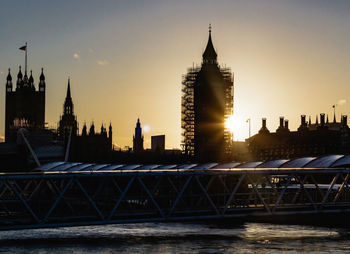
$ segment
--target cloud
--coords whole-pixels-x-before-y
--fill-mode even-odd
[[[338,99],[337,105],[339,105],[340,106],[345,104],[346,102],[346,100],[344,99],[340,99],[339,101]]]
[[[88,49],[89,53],[94,53],[94,50],[91,48]]]
[[[79,59],[80,57],[81,56],[77,53],[74,53],[73,56],[74,59]]]
[[[104,66],[109,64],[109,62],[105,60],[98,60],[97,63],[99,65]]]

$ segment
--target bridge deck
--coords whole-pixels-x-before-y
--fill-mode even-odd
[[[0,230],[13,229],[120,223],[134,222],[187,220],[242,217],[249,216],[331,213],[350,212],[350,189],[348,184],[350,169],[346,168],[305,168],[275,169],[271,168],[251,169],[234,168],[236,169],[218,169],[202,170],[198,169],[136,170],[48,172],[16,173],[0,173]]]

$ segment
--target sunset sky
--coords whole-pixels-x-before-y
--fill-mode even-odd
[[[9,67],[15,83],[19,65],[24,65],[24,52],[17,49],[28,41],[28,68],[33,70],[36,87],[42,66],[46,77],[46,120],[50,127],[56,127],[63,109],[68,75],[71,79],[72,96],[81,131],[84,121],[89,125],[93,120],[98,130],[102,122],[107,125],[111,120],[113,127],[113,143],[121,147],[130,146],[137,118],[140,117],[142,126],[149,125],[149,131],[145,135],[145,147],[150,147],[150,135],[166,134],[166,148],[179,148],[181,140],[181,80],[188,67],[201,63],[201,56],[208,38],[208,24],[212,24],[213,43],[218,55],[218,62],[231,68],[234,73],[234,108],[237,125],[235,139],[242,140],[248,137],[247,118],[251,118],[253,135],[260,129],[262,117],[266,117],[269,130],[276,131],[279,116],[285,116],[290,121],[290,127],[293,131],[300,125],[300,114],[311,115],[314,122],[316,114],[327,113],[333,120],[332,105],[338,103],[336,108],[338,120],[341,113],[350,115],[350,1],[346,0],[245,0],[209,1],[205,0],[157,1],[102,1],[83,0],[77,1],[49,1],[39,0],[25,1],[1,0],[0,5],[0,104],[0,136],[4,135],[5,80]]]

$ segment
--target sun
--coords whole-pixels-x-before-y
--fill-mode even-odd
[[[239,126],[238,127],[238,123],[236,119],[235,119],[233,115],[230,115],[227,119],[226,117],[225,124],[225,128],[229,130],[232,133],[236,131]]]

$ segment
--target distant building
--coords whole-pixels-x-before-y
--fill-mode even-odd
[[[316,123],[311,124],[311,117],[307,123],[305,114],[301,116],[301,123],[297,131],[290,131],[288,121],[281,117],[280,118],[280,123],[275,133],[271,133],[267,128],[266,123],[266,118],[262,119],[262,126],[259,133],[246,140],[249,151],[253,159],[262,161],[283,158],[288,159],[309,156],[318,156],[328,154],[350,154],[350,133],[347,121],[347,116],[341,116],[341,122],[336,122],[335,116],[333,122],[328,122],[328,115],[326,120],[325,118],[325,114],[320,114],[320,122],[318,122],[318,118],[316,116]]]
[[[46,88],[45,77],[42,68],[42,72],[39,79],[38,90],[35,89],[34,79],[32,75],[32,70],[30,73],[30,77],[28,78],[26,70],[24,76],[21,71],[21,67],[19,67],[19,71],[17,77],[16,87],[13,91],[12,77],[10,73],[10,68],[7,78],[6,86],[5,119],[5,142],[16,142],[17,132],[20,128],[24,128],[30,131],[44,130],[45,126],[45,96]]]
[[[95,131],[95,126],[93,122],[90,126],[89,132],[87,132],[87,127],[85,123],[83,127],[81,135],[79,133],[77,118],[74,114],[74,107],[73,100],[71,94],[70,84],[70,80],[68,80],[67,92],[65,100],[63,107],[63,113],[60,119],[58,129],[57,131],[60,139],[64,141],[65,145],[65,148],[67,148],[68,140],[71,133],[70,154],[69,160],[84,161],[101,161],[109,158],[110,153],[112,149],[112,127],[110,123],[108,133],[106,128],[102,125],[99,133]]]
[[[203,58],[201,66],[190,68],[183,79],[182,112],[182,118],[183,140],[182,146],[186,154],[194,156],[196,160],[203,161],[219,161],[230,156],[232,145],[232,135],[225,126],[225,121],[229,116],[233,114],[233,76],[229,68],[219,66],[217,62],[217,56],[212,42],[211,33],[211,29],[209,29],[209,37],[206,48],[202,56]]]
[[[140,120],[138,117],[135,129],[135,133],[133,137],[133,151],[137,153],[145,151],[144,150],[143,144],[144,140],[144,137],[142,133],[141,122],[140,124]]]
[[[159,135],[155,136],[152,136],[151,139],[151,151],[154,152],[164,153],[165,151],[165,135]]]
[[[58,134],[60,139],[63,140],[67,140],[70,134],[75,137],[78,133],[78,125],[77,118],[74,114],[74,106],[71,95],[70,84],[70,79],[68,79],[67,93],[63,107],[63,114],[60,118],[58,130]]]
[[[111,151],[112,151],[112,127],[110,123],[108,133],[105,127],[101,124],[101,129],[99,133],[95,131],[95,126],[93,122],[90,127],[88,134],[87,132],[87,128],[86,124],[84,124],[81,135],[79,135],[72,137],[71,150],[71,157],[73,160],[84,161],[92,161],[90,162],[102,161],[108,159]]]

